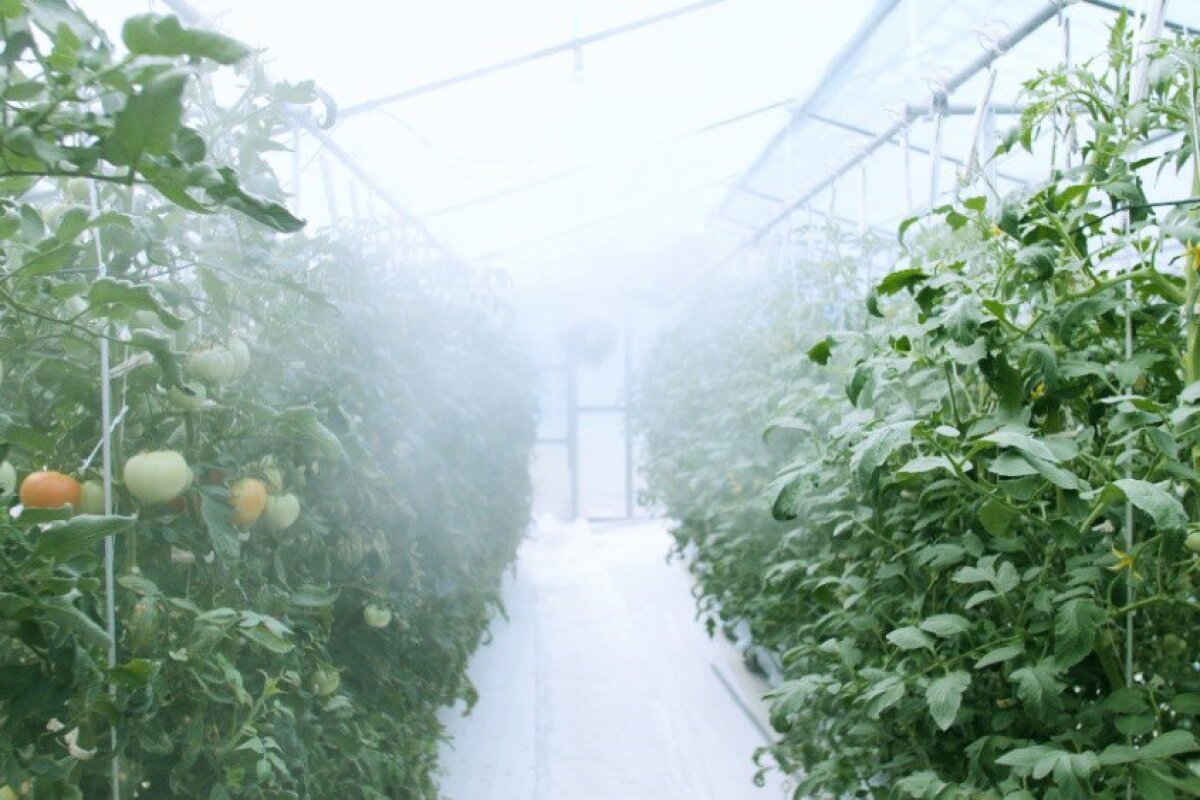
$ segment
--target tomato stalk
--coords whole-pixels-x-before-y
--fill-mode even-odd
[[[1200,265],[1200,251],[1194,243],[1188,243],[1185,250],[1186,255],[1184,261],[1186,303],[1183,312],[1186,323],[1186,349],[1183,367],[1186,385],[1200,379],[1200,323],[1197,319],[1196,304],[1200,291],[1198,272]],[[1195,68],[1188,65],[1189,83],[1188,88],[1192,149],[1192,164],[1193,168],[1192,187],[1193,196],[1200,188],[1200,115],[1197,110],[1196,94],[1197,90]],[[1193,466],[1200,467],[1200,444],[1192,447]]]

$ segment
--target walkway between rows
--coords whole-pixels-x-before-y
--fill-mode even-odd
[[[592,528],[540,525],[523,547],[516,571],[504,590],[508,616],[492,623],[492,640],[477,653],[469,670],[482,698],[468,717],[448,711],[445,718],[454,742],[445,748],[442,790],[445,800],[776,800],[787,797],[780,775],[772,773],[765,788],[755,788],[753,755],[767,733],[760,696],[765,687],[744,671],[733,649],[722,638],[710,639],[696,618],[690,577],[680,562],[665,562],[670,540],[661,523]]]

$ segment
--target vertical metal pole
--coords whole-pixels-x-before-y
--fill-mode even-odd
[[[99,341],[101,409],[101,454],[104,514],[109,515],[114,513],[112,477],[112,414],[111,373],[109,341],[106,337]],[[105,621],[108,638],[107,664],[110,670],[115,668],[117,662],[115,602],[115,540],[113,534],[104,538]],[[111,762],[111,797],[116,800],[120,799],[120,765],[117,750],[118,743],[116,726],[110,728],[110,741],[113,754]],[[108,274],[98,228],[92,233],[97,261],[97,274],[100,279]],[[93,213],[98,212],[99,206],[98,193],[94,181],[90,186],[90,203]],[[116,685],[109,683],[109,694],[115,696]]]
[[[993,157],[996,147],[996,111],[994,105],[989,104],[985,116],[982,137],[982,147],[986,157],[983,169],[984,178],[987,188],[997,201],[1001,195],[997,186],[998,174],[998,165]]]
[[[1145,54],[1149,43],[1161,36],[1165,15],[1166,0],[1153,0],[1146,16],[1136,30],[1134,44],[1134,63],[1129,98],[1131,105],[1137,104],[1143,99],[1148,88],[1148,75],[1149,61]],[[1128,280],[1125,284],[1125,356],[1127,360],[1133,358],[1134,348],[1133,323],[1132,319],[1134,300],[1132,284]],[[1127,687],[1132,686],[1134,681],[1134,612],[1130,611],[1126,616],[1125,659],[1125,677]],[[1125,508],[1125,545],[1127,554],[1133,551],[1135,540],[1133,505],[1127,500]],[[1126,577],[1126,605],[1134,603],[1134,590],[1133,569],[1128,569]],[[1133,442],[1126,442],[1126,478],[1133,478]],[[1127,211],[1124,216],[1126,237],[1127,237],[1133,216]],[[1127,800],[1133,800],[1133,783],[1129,779],[1126,791]],[[1128,268],[1132,270],[1135,266],[1136,254],[1130,249]]]
[[[634,395],[634,385],[635,379],[633,337],[634,326],[631,311],[627,307],[624,312],[623,328],[624,348],[624,412],[625,482],[626,492],[625,496],[626,518],[631,520],[635,515],[634,437],[631,416],[632,399]]]
[[[934,134],[930,155],[931,161],[929,204],[930,208],[936,205],[940,187],[940,174],[942,155],[942,134],[944,115],[944,100],[940,99],[934,102],[933,114]]]
[[[902,145],[903,171],[905,195],[907,211],[911,212],[914,206],[913,201],[911,162],[910,131],[911,125],[905,125],[902,132]]]
[[[909,0],[906,4],[907,18],[907,43],[910,78],[914,83],[920,78],[920,18],[919,0]],[[910,137],[911,124],[906,124],[902,129],[903,145],[903,161],[906,207],[910,214],[914,208]]]
[[[568,466],[570,485],[570,515],[572,521],[580,516],[579,450],[578,431],[577,367],[572,356],[568,352],[566,365],[567,397],[567,412]]]

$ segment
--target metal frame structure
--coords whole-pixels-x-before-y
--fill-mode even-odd
[[[855,63],[857,52],[900,5],[900,0],[879,0],[866,21],[839,54],[800,108],[795,111],[736,183],[722,204],[720,213],[724,214],[738,193],[763,194],[749,188],[749,181],[767,164],[774,152],[787,142],[796,122],[811,120],[872,137],[866,145],[793,201],[789,202],[764,225],[755,229],[753,233],[730,257],[751,245],[757,245],[766,235],[799,210],[805,209],[816,198],[886,145],[893,144],[934,157],[936,172],[938,162],[944,161],[962,166],[966,162],[940,152],[938,146],[928,149],[908,145],[907,132],[914,121],[931,114],[936,122],[946,115],[977,113],[976,106],[949,103],[954,93],[972,78],[993,66],[998,59],[1072,4],[1079,3],[1116,13],[1135,13],[1128,5],[1107,0],[1047,0],[1019,25],[944,82],[941,88],[931,92],[928,103],[923,105],[906,105],[899,119],[886,129],[878,133],[816,113],[812,110],[836,88],[848,69]],[[1191,27],[1178,22],[1164,19],[1162,28],[1180,33],[1197,33]],[[990,114],[1021,113],[1019,107],[996,104],[991,107]],[[1024,179],[1001,172],[993,172],[996,177],[1023,183]]]
[[[944,112],[950,96],[971,78],[989,67],[1002,55],[1058,14],[1067,4],[1067,0],[1050,0],[1016,28],[1000,39],[994,48],[986,51],[946,80],[942,88],[932,93],[927,107],[938,121]],[[757,242],[794,212],[802,208],[885,145],[891,143],[915,121],[926,113],[924,109],[907,105],[901,118],[875,137],[857,153],[787,206],[755,232],[753,239]],[[862,39],[870,35],[882,19],[873,18],[869,27],[859,32]],[[939,151],[935,138],[934,155],[935,165],[945,158]],[[759,160],[764,162],[776,145],[771,145]],[[888,14],[895,4],[892,0],[887,0]],[[817,92],[828,91],[828,85],[823,85]]]

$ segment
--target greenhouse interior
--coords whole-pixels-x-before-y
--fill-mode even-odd
[[[1200,3],[1195,0],[847,0],[834,4],[777,0],[451,0],[422,4],[346,0],[336,8],[269,0],[0,0],[0,503],[0,799],[619,800],[1200,798]]]

